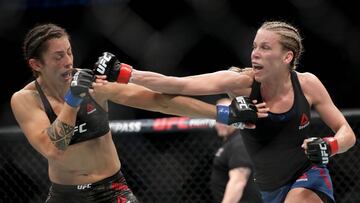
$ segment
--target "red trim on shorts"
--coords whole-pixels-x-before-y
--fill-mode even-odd
[[[324,169],[323,168],[319,168],[320,175],[323,179],[327,187],[331,190],[332,190],[330,181],[327,175],[326,174]]]
[[[127,199],[123,197],[118,196],[117,199],[117,203],[126,203]]]
[[[115,190],[129,190],[129,187],[126,185],[121,183],[117,183],[115,182],[111,184],[111,188]]]

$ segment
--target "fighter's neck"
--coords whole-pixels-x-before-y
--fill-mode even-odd
[[[48,96],[52,97],[57,100],[62,101],[64,100],[64,97],[69,88],[69,84],[65,83],[60,83],[55,81],[47,80],[40,76],[36,79],[40,86],[46,96]]]
[[[289,72],[289,74],[278,77],[273,80],[266,81],[261,83],[261,95],[265,98],[271,98],[280,96],[288,94],[292,89],[291,75]]]

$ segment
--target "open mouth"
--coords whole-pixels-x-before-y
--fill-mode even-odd
[[[69,70],[60,75],[65,79],[68,79],[72,77],[74,72],[74,70]]]
[[[255,70],[259,70],[263,69],[263,66],[262,65],[253,63],[253,67]]]

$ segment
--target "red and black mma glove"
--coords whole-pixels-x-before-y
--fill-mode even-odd
[[[114,54],[108,52],[104,52],[102,56],[98,58],[98,60],[95,64],[94,71],[95,75],[106,75],[109,82],[115,82],[127,84],[130,80],[133,68],[129,65],[124,63],[120,63],[119,61]]]
[[[237,128],[243,129],[245,125],[245,123],[255,123],[257,120],[257,110],[256,106],[252,103],[248,97],[241,96],[237,96],[239,97],[234,98],[229,106],[223,105],[217,105],[217,115],[216,120],[217,122],[233,126]]]
[[[312,137],[310,142],[307,143],[307,148],[306,152],[307,156],[311,162],[317,165],[326,165],[330,162],[329,161],[330,156],[334,155],[338,152],[339,148],[336,138],[332,137],[327,137],[323,138],[317,137]]]
[[[70,86],[70,88],[66,94],[64,99],[67,104],[75,108],[79,106],[88,92],[92,84],[94,75],[92,70],[86,69],[79,69],[73,76]]]

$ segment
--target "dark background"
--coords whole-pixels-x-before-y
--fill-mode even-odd
[[[309,1],[297,0],[263,1],[215,0],[170,0],[166,1],[114,0],[78,0],[68,1],[14,0],[10,1],[0,0],[0,34],[2,73],[0,80],[1,95],[0,112],[0,125],[4,126],[16,124],[9,106],[10,96],[33,78],[31,72],[23,60],[21,47],[26,32],[37,23],[51,22],[65,27],[71,36],[74,54],[75,67],[91,68],[103,51],[109,51],[117,55],[121,62],[129,63],[139,69],[154,71],[169,75],[181,76],[211,72],[234,66],[250,66],[250,54],[253,38],[258,27],[266,20],[284,20],[291,23],[300,29],[305,49],[298,72],[311,72],[318,76],[327,88],[335,103],[340,109],[359,108],[358,102],[355,98],[360,82],[358,78],[360,61],[360,27],[358,10],[354,2],[317,0]],[[159,113],[152,113],[112,104],[110,119],[133,119],[163,116]],[[210,103],[220,96],[198,97]]]

